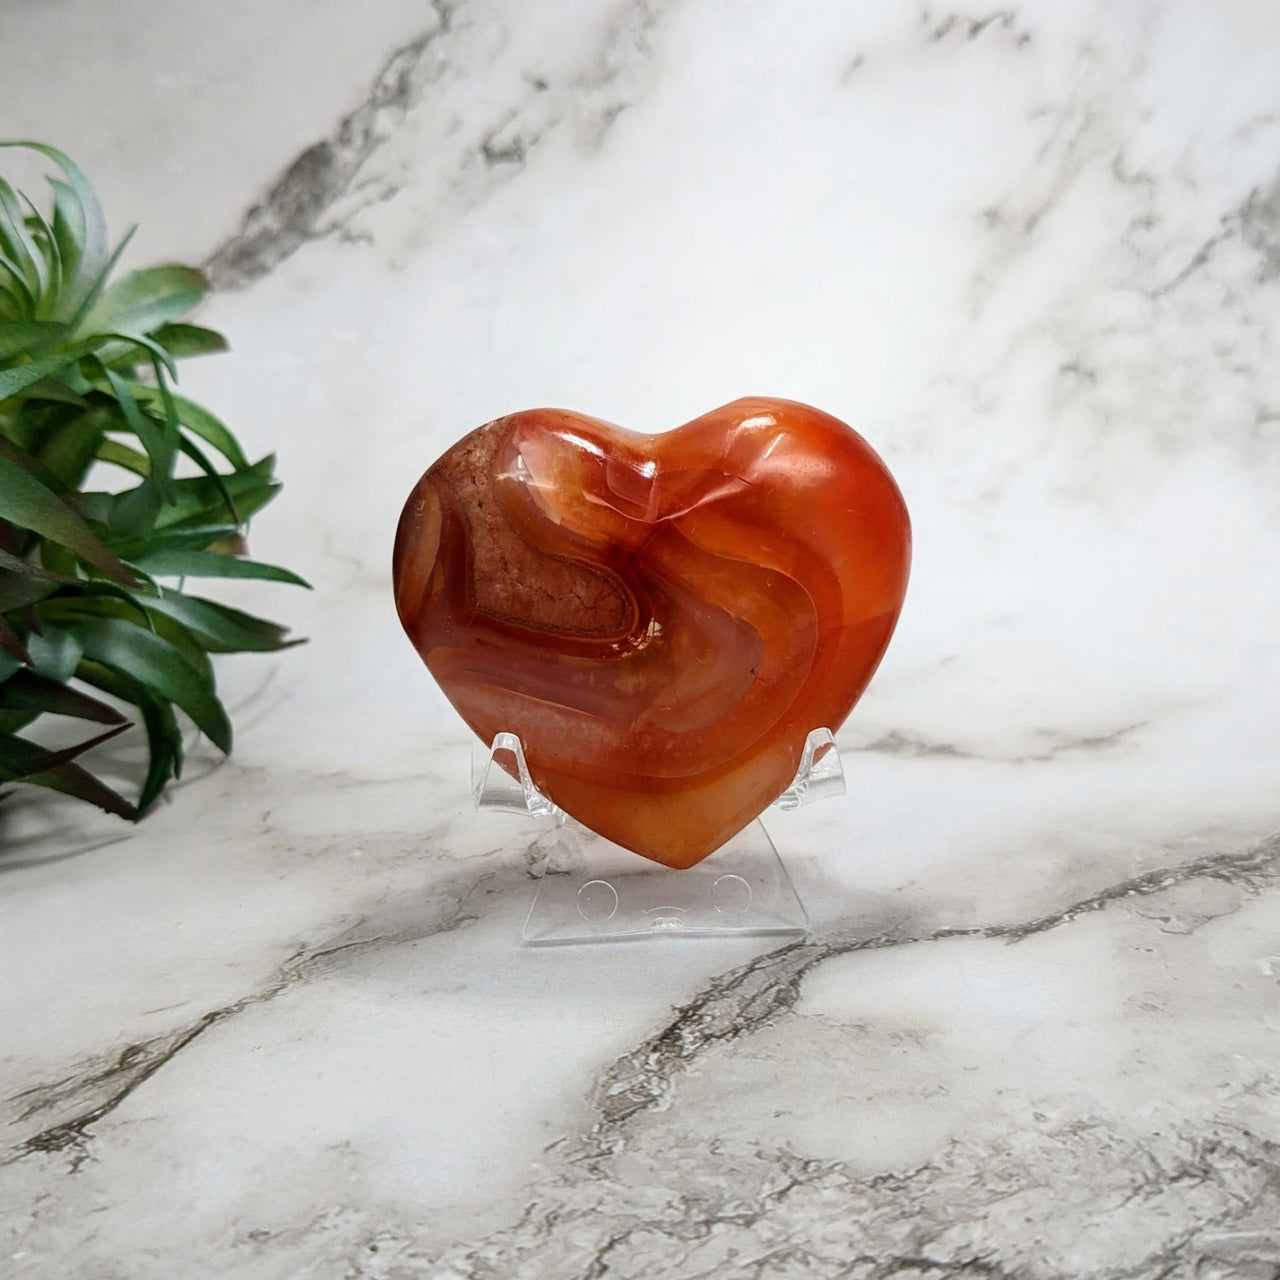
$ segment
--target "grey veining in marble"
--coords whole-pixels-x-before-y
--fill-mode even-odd
[[[49,0],[0,10],[0,133],[43,136],[77,156],[102,191],[117,232],[140,220],[129,258],[203,261],[219,288],[205,309],[235,352],[189,366],[183,386],[234,424],[252,451],[278,450],[285,495],[254,524],[254,554],[294,566],[317,584],[312,596],[245,585],[242,599],[311,636],[303,649],[219,667],[239,736],[225,764],[193,740],[190,777],[135,831],[40,794],[13,797],[0,818],[0,1275],[32,1280],[742,1277],[1276,1280],[1280,1247],[1280,15],[1264,0],[970,6],[746,0],[461,0],[144,6]],[[917,556],[907,611],[881,672],[840,736],[850,795],[769,820],[814,924],[804,942],[738,938],[536,950],[518,945],[544,834],[535,822],[470,811],[466,737],[400,633],[390,605],[389,545],[399,504],[415,478],[456,436],[501,412],[547,402],[658,430],[753,390],[811,401],[855,423],[898,474],[914,516]],[[123,738],[99,757],[108,773],[136,764],[140,744]]]

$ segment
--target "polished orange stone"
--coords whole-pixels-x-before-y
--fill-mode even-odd
[[[809,730],[839,727],[862,694],[888,644],[903,602],[910,560],[910,526],[902,496],[883,462],[852,428],[815,408],[774,398],[736,400],[664,435],[642,436],[566,410],[529,410],[484,425],[451,448],[418,482],[403,510],[394,553],[395,600],[405,630],[452,704],[486,744],[503,730],[519,735],[538,789],[588,828],[646,857],[679,869],[694,865],[751,822],[792,780]]]

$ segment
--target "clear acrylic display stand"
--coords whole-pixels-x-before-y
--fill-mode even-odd
[[[557,808],[532,782],[519,737],[501,732],[487,751],[477,742],[472,765],[473,794],[477,808],[515,813],[554,821],[536,895],[523,931],[524,942],[536,945],[662,937],[806,933],[808,918],[764,825],[759,819],[693,868],[677,871],[644,858],[595,834]],[[773,807],[789,811],[811,801],[844,793],[843,770],[833,736],[826,728],[809,733],[795,778]]]

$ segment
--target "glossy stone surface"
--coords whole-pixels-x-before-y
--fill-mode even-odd
[[[406,632],[455,708],[486,743],[502,730],[519,735],[538,788],[587,827],[647,857],[679,869],[697,863],[755,818],[792,780],[808,730],[841,725],[871,677],[887,646],[902,605],[910,560],[910,527],[903,499],[884,464],[851,428],[814,408],[773,398],[736,401],[663,435],[645,436],[561,409],[524,411],[483,426],[452,447],[417,483],[402,513],[394,556],[395,601]]]

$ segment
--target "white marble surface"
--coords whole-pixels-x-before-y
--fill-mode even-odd
[[[132,258],[206,260],[223,288],[205,310],[237,348],[183,379],[260,450],[279,449],[286,494],[255,526],[254,549],[312,577],[314,595],[263,587],[252,602],[312,637],[305,649],[221,667],[240,730],[234,759],[204,764],[135,832],[39,796],[6,806],[0,862],[0,1275],[64,1280],[481,1277],[1115,1277],[1273,1280],[1280,1258],[1280,13],[1270,0],[1046,1],[1006,8],[729,0],[174,3],[11,0],[0,9],[0,133],[41,136],[76,154],[101,189],[118,230],[141,220]],[[809,400],[858,425],[898,473],[916,522],[915,578],[899,634],[873,687],[842,732],[850,796],[772,822],[815,923],[803,945],[756,939],[530,951],[518,946],[534,827],[469,809],[465,737],[399,632],[389,600],[389,545],[401,498],[419,472],[461,432],[507,410],[547,402],[658,430],[749,391]]]

